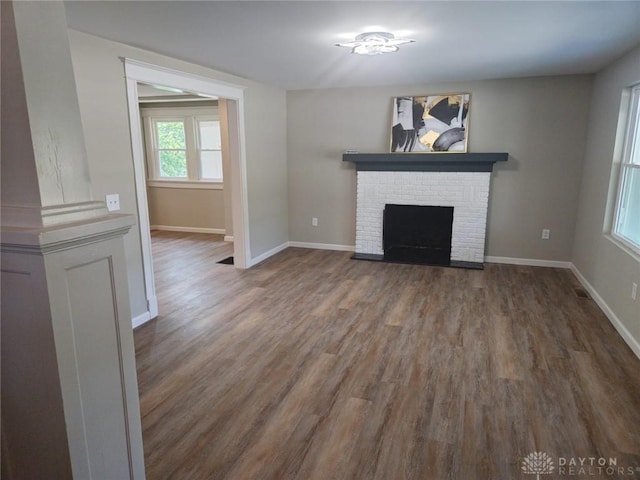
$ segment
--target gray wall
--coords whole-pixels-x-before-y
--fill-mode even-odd
[[[220,189],[196,189],[147,186],[147,194],[150,222],[151,226],[168,227],[199,228],[225,230],[225,213],[224,190]]]
[[[94,194],[96,198],[103,198],[106,193],[120,193],[121,208],[124,213],[136,214],[136,204],[133,163],[129,127],[124,69],[121,56],[202,76],[245,87],[245,121],[250,247],[253,258],[287,241],[288,235],[286,152],[286,97],[284,91],[195,65],[79,32],[68,30]],[[125,238],[125,245],[133,317],[146,312],[139,230],[136,226]]]
[[[363,152],[388,152],[391,115],[391,98],[395,96],[456,92],[471,92],[470,120],[468,150],[472,152],[509,152],[508,164],[499,164],[493,174],[489,211],[486,254],[491,256],[560,261],[571,261],[578,196],[587,126],[592,76],[562,76],[394,87],[293,91],[287,93],[287,128],[288,136],[290,241],[346,245],[353,245],[355,240],[355,167],[341,161],[341,153],[349,148]],[[551,239],[546,241],[540,238],[542,228],[551,228]],[[311,217],[319,217],[319,227],[311,227]]]
[[[630,297],[632,281],[640,284],[640,258],[626,251],[611,241],[607,234],[610,230],[612,214],[614,210],[618,168],[614,161],[614,153],[622,89],[640,81],[640,47],[631,52],[599,73],[595,79],[591,101],[591,109],[580,194],[573,254],[573,262],[585,278],[594,288],[635,339],[640,344],[640,298],[634,302]]]
[[[289,241],[288,230],[289,215],[288,208],[287,160],[286,140],[287,136],[286,125],[286,92],[262,85],[252,84],[252,88],[245,89],[246,114],[245,119],[246,129],[247,181],[251,242],[251,256],[255,258],[266,252]]]

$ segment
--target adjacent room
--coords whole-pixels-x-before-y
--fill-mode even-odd
[[[389,479],[633,478],[640,475],[640,6],[640,1],[499,2],[495,1],[266,1],[2,1],[2,478],[191,479]]]

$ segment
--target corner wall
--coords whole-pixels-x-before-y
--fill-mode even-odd
[[[624,88],[640,81],[640,46],[607,67],[596,75],[592,95],[590,100],[591,106],[576,224],[576,231],[573,249],[573,264],[600,300],[601,305],[610,317],[614,316],[624,328],[636,346],[636,354],[640,355],[640,297],[633,301],[631,297],[631,282],[640,283],[640,257],[625,250],[608,238],[615,201],[618,168],[614,161],[621,95]]]
[[[292,91],[287,94],[287,128],[288,134],[290,241],[351,246],[355,241],[355,170],[353,165],[342,162],[342,153],[348,149],[368,153],[389,151],[392,96],[462,92],[469,92],[471,96],[469,136],[469,152],[508,152],[511,156],[506,164],[496,165],[493,173],[488,217],[486,256],[566,262],[571,259],[575,221],[591,94],[592,75],[570,76],[526,78],[411,86]],[[541,240],[542,228],[551,229],[551,240]],[[311,218],[318,217],[318,227],[312,227]]]

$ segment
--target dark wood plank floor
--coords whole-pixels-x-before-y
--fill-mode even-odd
[[[147,479],[159,479],[381,479],[450,479],[471,480],[536,478],[521,471],[523,457],[534,451],[546,452],[555,462],[554,474],[543,478],[571,478],[559,471],[558,458],[603,457],[640,475],[640,360],[636,358],[592,300],[578,297],[574,291],[579,285],[569,270],[488,264],[483,271],[351,261],[349,253],[290,248],[246,272],[214,262],[230,254],[219,236],[165,233],[153,234],[160,317],[135,331]],[[587,478],[630,478],[616,472]]]

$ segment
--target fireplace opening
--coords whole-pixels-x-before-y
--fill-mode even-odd
[[[391,261],[432,265],[451,265],[451,248],[453,217],[453,207],[406,205],[386,204],[383,215],[383,241],[384,261]]]

